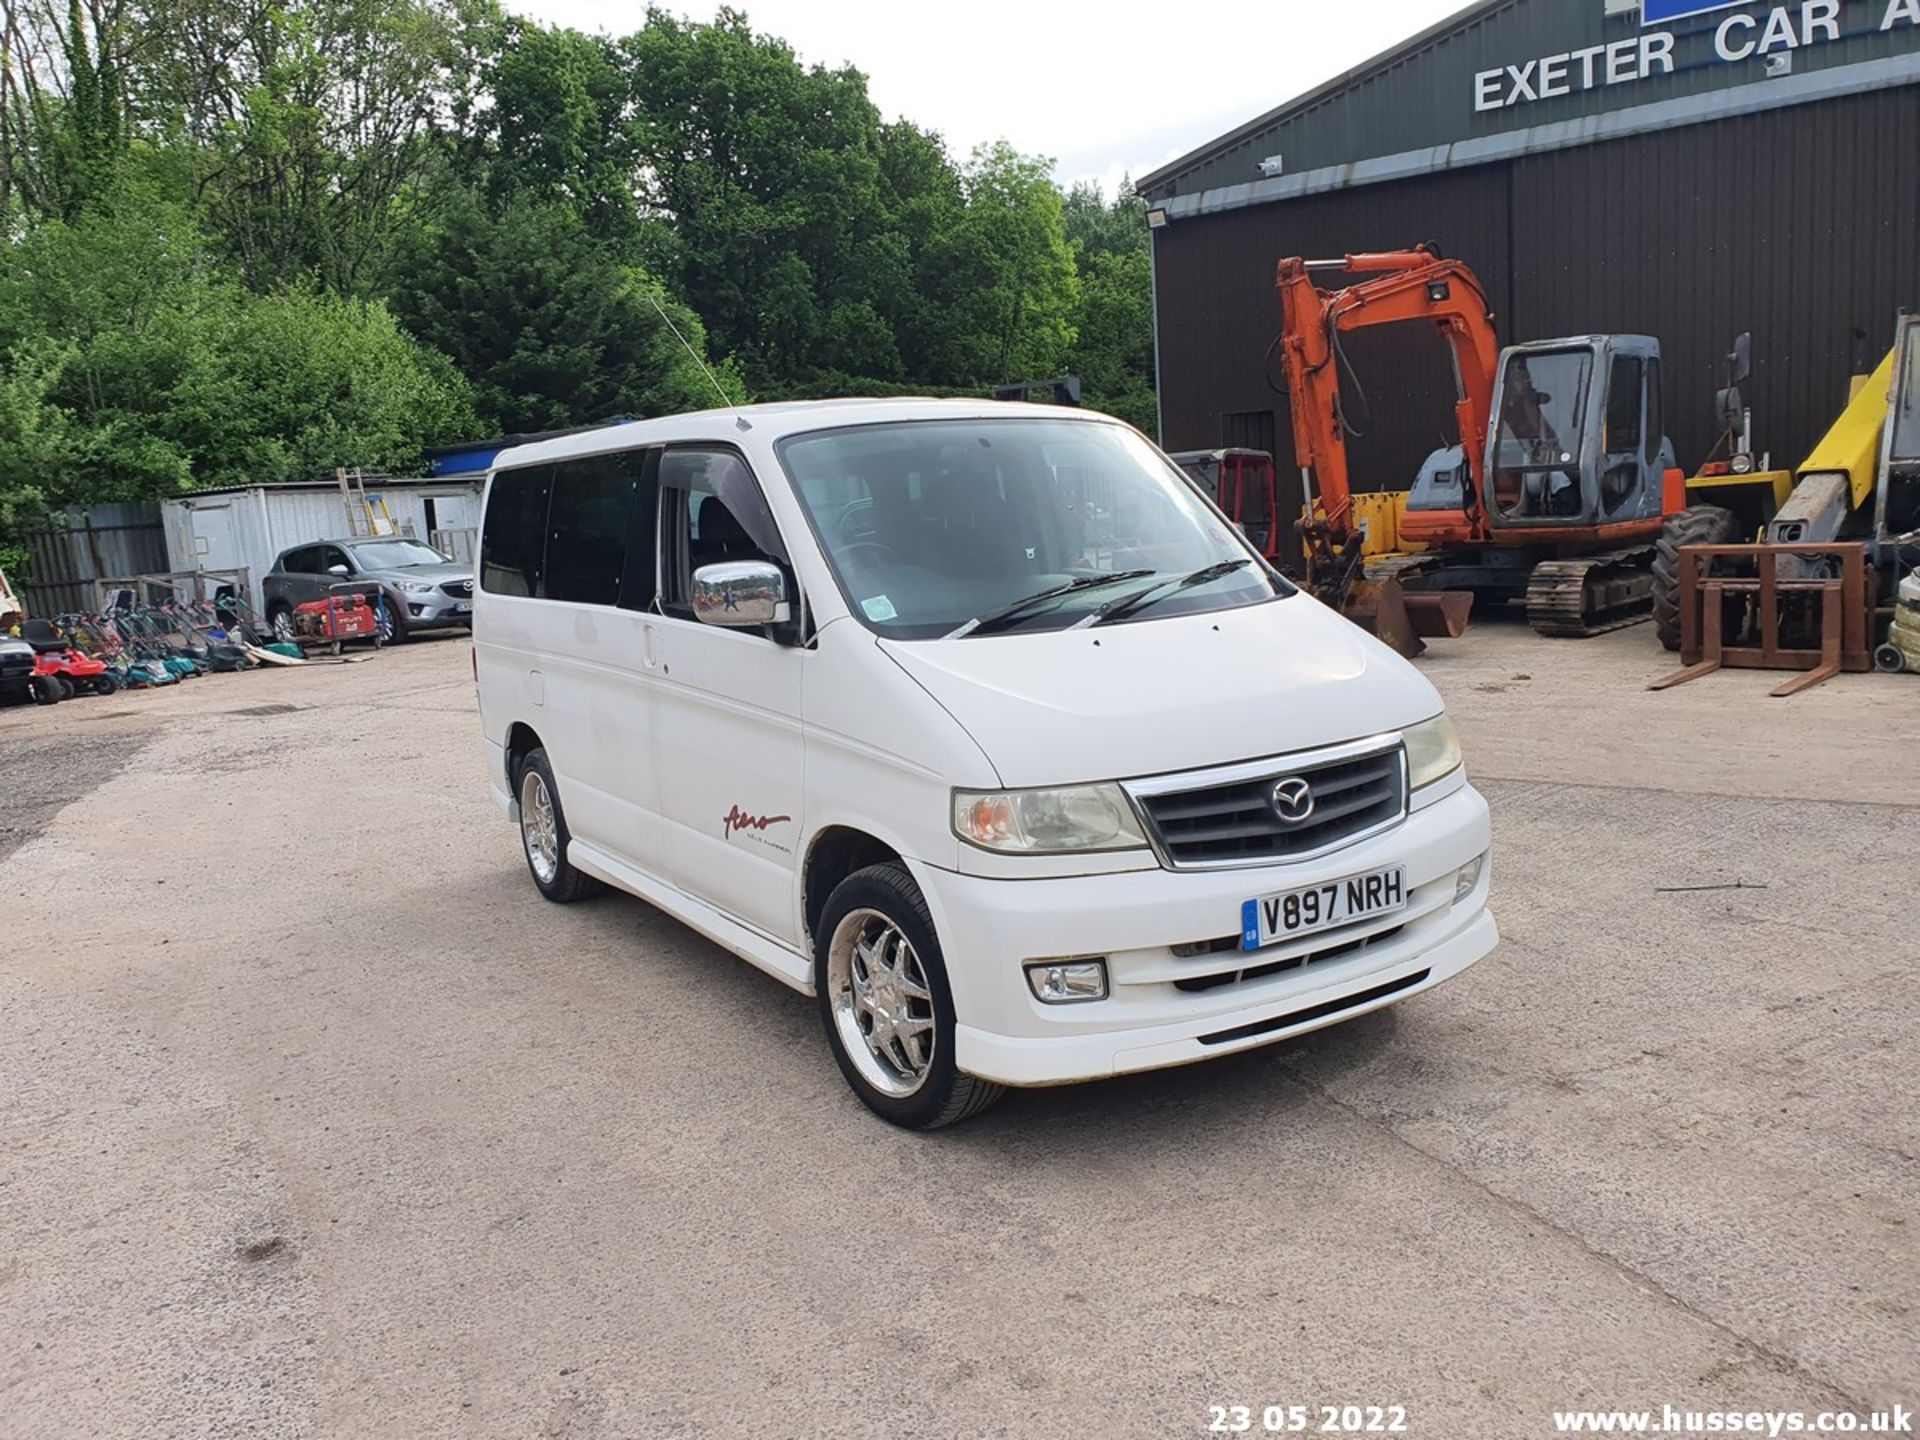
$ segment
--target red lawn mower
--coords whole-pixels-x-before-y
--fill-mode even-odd
[[[105,662],[74,648],[46,619],[28,619],[21,624],[21,637],[33,648],[36,658],[34,677],[59,700],[81,693],[110,695],[119,689],[119,683]]]

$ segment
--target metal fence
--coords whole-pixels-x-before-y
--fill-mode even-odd
[[[64,529],[41,532],[24,537],[31,560],[27,577],[15,577],[29,614],[43,617],[92,609],[98,592],[96,582],[107,578],[167,571],[168,558],[158,506],[144,503],[107,503],[67,511],[68,525]]]

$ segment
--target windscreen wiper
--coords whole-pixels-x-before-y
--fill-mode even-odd
[[[1214,563],[1183,576],[1167,580],[1100,607],[1070,628],[1090,628],[1122,617],[1179,591],[1223,578],[1251,565],[1251,560],[1242,558]]]
[[[969,620],[942,638],[959,639],[978,632],[998,628],[1043,603],[1082,591],[1154,576],[1157,572],[1145,568],[1101,575],[1080,577],[1071,581],[1019,599],[995,611]]]

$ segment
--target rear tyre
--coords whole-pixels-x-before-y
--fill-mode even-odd
[[[567,858],[570,839],[552,772],[543,748],[535,748],[523,757],[516,772],[515,791],[519,803],[521,836],[530,874],[542,897],[556,904],[571,903],[597,891],[599,883],[575,869]]]
[[[56,676],[38,676],[29,682],[30,695],[35,703],[41,705],[50,705],[58,703],[64,696]]]
[[[814,933],[816,990],[823,1026],[840,1071],[861,1101],[882,1119],[907,1129],[931,1130],[958,1122],[987,1108],[1005,1093],[1002,1086],[959,1073],[955,1064],[955,1011],[939,942],[925,901],[909,874],[898,864],[886,863],[859,870],[842,881],[828,897]]]
[[[1653,619],[1660,641],[1668,651],[1678,651],[1681,644],[1679,580],[1679,551],[1686,546],[1733,543],[1736,538],[1736,520],[1731,511],[1715,506],[1700,505],[1687,508],[1669,517],[1657,542],[1653,565]]]

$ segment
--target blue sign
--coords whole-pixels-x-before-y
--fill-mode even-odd
[[[1641,22],[1642,26],[1664,23],[1690,16],[1752,3],[1754,0],[1641,0]]]

